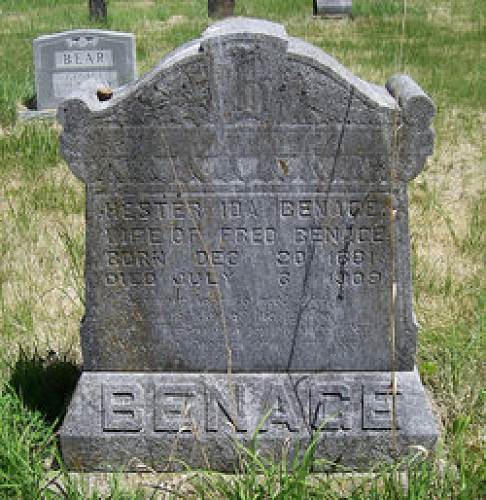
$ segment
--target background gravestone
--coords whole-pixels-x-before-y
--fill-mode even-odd
[[[63,126],[62,151],[73,172],[87,185],[86,310],[81,329],[84,371],[60,433],[63,456],[70,468],[90,470],[135,469],[141,464],[159,470],[177,470],[181,460],[190,466],[232,471],[239,461],[233,440],[248,443],[261,420],[267,415],[257,441],[263,452],[277,457],[285,447],[302,450],[318,428],[324,427],[316,455],[346,466],[361,467],[406,455],[414,444],[431,449],[437,440],[437,428],[415,366],[417,327],[413,314],[410,270],[407,183],[420,172],[435,140],[429,125],[435,111],[431,101],[414,81],[403,74],[390,78],[386,88],[362,81],[318,48],[288,36],[280,24],[235,17],[208,28],[201,39],[189,43],[164,58],[156,69],[134,84],[115,92],[111,101],[99,102],[94,92],[80,93],[60,106],[58,113]]]
[[[313,12],[315,16],[342,16],[351,15],[352,11],[352,0],[313,0]]]
[[[37,100],[37,110],[55,108],[62,100],[78,90],[82,83],[89,80],[114,88],[124,85],[136,79],[136,65],[135,38],[134,34],[99,30],[75,30],[66,32],[41,36],[33,41]]]

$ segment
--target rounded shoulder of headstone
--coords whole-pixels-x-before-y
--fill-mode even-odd
[[[406,120],[422,128],[427,128],[435,115],[436,109],[432,100],[410,76],[403,74],[399,74],[391,76],[386,84],[387,91],[398,101]]]
[[[112,99],[123,92],[124,86],[117,89],[112,89],[106,85],[100,83],[95,80],[87,80],[81,84],[80,89],[69,96],[59,104],[57,112],[58,121],[65,127],[79,123],[86,116],[93,112],[104,110],[111,105]]]
[[[87,149],[86,146],[87,136],[86,132],[89,126],[91,119],[91,110],[89,104],[86,99],[80,96],[73,96],[61,102],[58,107],[57,112],[57,117],[58,121],[62,127],[62,131],[60,137],[60,150],[62,155],[68,164],[72,172],[82,181],[86,183],[86,172],[84,162],[84,153]]]

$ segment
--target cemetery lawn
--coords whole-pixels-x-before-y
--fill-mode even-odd
[[[443,434],[436,455],[411,462],[403,475],[385,467],[372,476],[333,477],[309,474],[313,447],[292,474],[280,464],[263,464],[249,449],[243,474],[230,477],[208,472],[193,471],[184,475],[95,477],[96,486],[64,470],[59,455],[55,433],[80,371],[79,326],[83,311],[84,191],[59,155],[59,127],[47,124],[15,123],[17,109],[33,100],[34,92],[32,40],[39,35],[83,27],[98,27],[136,33],[139,75],[150,69],[163,55],[189,39],[198,37],[207,25],[207,0],[163,0],[127,1],[109,0],[109,21],[101,26],[88,22],[86,0],[0,0],[0,392],[0,498],[133,498],[283,498],[486,498],[486,349],[485,300],[486,171],[484,131],[486,126],[486,66],[484,54],[486,2],[482,0],[354,0],[354,18],[338,20],[313,19],[311,0],[236,0],[238,14],[281,21],[290,35],[303,38],[327,51],[361,78],[383,84],[393,73],[408,72],[429,94],[439,108],[435,123],[437,136],[436,149],[425,170],[410,186],[413,275],[415,311],[421,326],[418,365],[424,382],[433,398]]]

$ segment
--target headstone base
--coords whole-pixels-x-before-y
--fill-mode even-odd
[[[37,120],[56,121],[57,110],[55,109],[34,110],[26,109],[22,109],[17,112],[17,120],[21,122],[35,121]]]
[[[319,428],[320,430],[315,456],[348,469],[362,470],[381,463],[389,463],[416,453],[417,447],[433,450],[438,438],[438,428],[418,373],[414,372],[397,372],[395,377],[389,372],[267,373],[221,374],[84,372],[79,382],[60,432],[62,453],[68,469],[82,471],[180,471],[188,468],[205,468],[227,472],[239,471],[241,445],[248,446],[256,435],[257,447],[264,456],[278,460],[284,455],[291,462],[296,453],[302,454]]]

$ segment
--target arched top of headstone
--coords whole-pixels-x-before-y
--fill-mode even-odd
[[[77,29],[43,35],[40,36],[34,40],[34,46],[40,43],[48,41],[54,41],[61,40],[65,41],[67,47],[72,48],[84,48],[90,46],[96,46],[99,37],[107,36],[113,39],[119,38],[124,39],[128,37],[132,38],[134,37],[133,33],[113,31],[90,28],[83,28],[81,29]]]
[[[111,99],[102,101],[94,88],[82,90],[59,107],[59,117],[64,127],[62,141],[64,154],[74,172],[86,182],[93,178],[87,171],[95,169],[93,153],[107,147],[97,143],[105,136],[99,129],[143,126],[145,130],[161,127],[165,131],[164,146],[168,157],[189,156],[201,158],[224,156],[228,150],[228,130],[238,127],[264,127],[268,134],[259,134],[255,149],[259,151],[265,150],[265,156],[283,156],[278,145],[284,142],[285,128],[320,127],[354,129],[365,126],[367,133],[353,143],[362,153],[369,133],[373,129],[375,137],[367,147],[371,155],[389,155],[395,135],[391,129],[399,125],[401,109],[406,116],[423,115],[419,124],[416,119],[410,122],[410,133],[419,130],[427,133],[419,152],[401,151],[397,170],[402,170],[402,180],[408,180],[420,171],[433,143],[433,134],[428,127],[435,111],[432,102],[411,79],[406,80],[399,76],[391,80],[387,88],[360,79],[322,50],[299,39],[289,37],[282,25],[262,20],[237,17],[226,19],[209,27],[200,38],[185,44],[163,58],[157,67],[136,82],[114,92]],[[340,149],[329,155],[353,155],[353,146],[346,152],[346,135],[330,142]],[[127,146],[127,140],[120,137],[117,142],[112,134],[110,141],[115,150]],[[197,137],[197,151],[186,146]],[[400,88],[400,99],[392,92],[395,87]],[[77,145],[85,143],[84,154]],[[76,155],[70,145],[76,144]]]
[[[158,65],[135,83],[119,90],[116,97],[112,102],[99,103],[94,93],[81,92],[78,96],[84,100],[91,111],[100,111],[111,107],[135,90],[148,85],[158,75],[194,58],[201,57],[207,46],[212,52],[220,41],[247,42],[268,39],[275,39],[280,40],[280,45],[288,54],[288,58],[301,59],[302,63],[312,64],[316,67],[335,75],[345,85],[352,85],[364,97],[369,99],[379,105],[392,108],[396,107],[396,101],[386,92],[385,88],[365,81],[355,76],[345,67],[321,49],[297,38],[289,37],[283,25],[265,20],[240,17],[232,17],[211,25],[206,29],[201,38],[186,43],[176,49],[163,58]],[[74,30],[63,34],[83,37],[83,30]],[[90,30],[99,31],[102,35],[103,30]],[[216,58],[218,54],[212,54]],[[57,35],[48,35],[54,37]]]
[[[283,25],[266,20],[240,17],[231,17],[214,24],[213,24],[207,28],[203,34],[203,39],[218,38],[230,35],[258,35],[271,36],[286,39],[287,35],[286,31]]]

